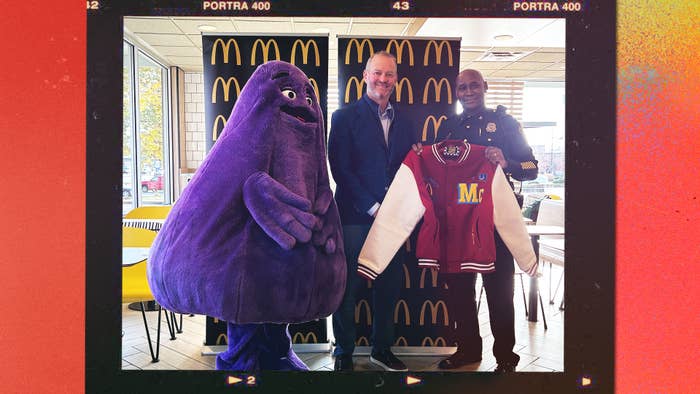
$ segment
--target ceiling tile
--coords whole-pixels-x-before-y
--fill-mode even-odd
[[[481,70],[497,70],[502,68],[505,67],[511,63],[512,62],[473,62],[469,64],[469,67],[474,69]]]
[[[187,47],[181,47],[159,46],[153,46],[154,49],[159,53],[165,56],[188,56],[192,57],[197,56],[202,56],[202,52],[199,48],[191,46]]]
[[[201,32],[197,27],[201,25],[208,25],[216,27],[216,30],[212,33],[235,33],[236,31],[233,24],[229,18],[203,18],[191,19],[173,18],[174,23],[183,31],[187,34],[200,34]]]
[[[159,34],[143,33],[139,33],[135,35],[146,42],[152,46],[192,46],[192,42],[184,35],[172,34]]]
[[[292,26],[288,18],[284,18],[284,20],[277,19],[264,22],[252,20],[247,20],[236,18],[234,21],[235,27],[242,33],[258,33],[262,32],[277,33],[293,33]]]
[[[531,62],[519,61],[510,64],[504,69],[513,70],[526,70],[533,71],[545,69],[550,63],[535,62]]]
[[[150,33],[162,33],[179,34],[183,32],[168,18],[144,18],[124,17],[124,26],[133,33],[149,32]]]
[[[484,55],[485,51],[462,51],[464,50],[460,51],[460,58],[461,62],[468,62],[473,61],[479,58]]]
[[[490,77],[507,78],[523,78],[528,76],[533,73],[532,71],[514,70],[497,70],[490,73]]]
[[[540,51],[533,53],[522,58],[521,61],[530,62],[546,62],[551,63],[563,61],[565,58],[565,54],[563,53],[541,52]]]
[[[400,36],[404,30],[406,26],[405,24],[397,24],[395,23],[391,24],[369,23],[353,23],[352,25],[350,34],[353,35],[387,36]]]

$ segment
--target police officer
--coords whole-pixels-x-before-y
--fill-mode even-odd
[[[501,166],[510,182],[510,177],[522,181],[536,179],[538,171],[537,163],[517,121],[506,113],[506,108],[500,105],[495,109],[486,108],[484,99],[488,86],[479,71],[468,69],[460,72],[456,79],[456,94],[463,108],[463,112],[447,119],[442,123],[438,131],[437,140],[452,139],[466,140],[468,143],[487,146],[485,154],[488,160]],[[493,352],[498,364],[495,372],[513,372],[520,358],[513,350],[515,343],[514,314],[513,298],[514,294],[514,268],[513,257],[496,232],[496,251],[495,272],[482,275],[488,302],[491,329],[494,337]],[[445,274],[448,286],[447,303],[461,307],[467,294],[466,310],[457,313],[458,349],[456,353],[439,363],[440,369],[452,369],[481,360],[482,343],[479,331],[475,298],[476,273]]]

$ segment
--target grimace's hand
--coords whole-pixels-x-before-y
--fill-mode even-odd
[[[265,232],[269,236],[281,247],[285,250],[291,250],[298,241],[303,243],[311,241],[312,231],[317,224],[317,218],[311,211],[311,202],[307,199],[294,193],[264,172],[257,172],[250,175],[243,185],[243,198],[246,206],[255,220]]]

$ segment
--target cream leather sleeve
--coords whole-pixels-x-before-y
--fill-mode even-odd
[[[500,236],[514,257],[521,270],[532,276],[536,275],[538,265],[534,250],[514,194],[508,183],[500,166],[497,166],[493,179],[492,186],[492,194],[494,210],[494,224]]]
[[[364,276],[373,279],[383,272],[401,246],[409,236],[425,212],[425,208],[422,203],[414,175],[408,166],[402,163],[383,201],[365,242],[361,250],[358,261],[358,272]]]

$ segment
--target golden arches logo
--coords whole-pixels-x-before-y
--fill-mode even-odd
[[[430,77],[426,82],[423,92],[423,104],[427,104],[428,92],[431,85],[435,88],[435,102],[441,102],[441,91],[444,83],[447,87],[448,103],[451,104],[452,102],[452,98],[451,87],[449,82],[445,77],[441,78],[439,82],[433,77]]]
[[[425,280],[425,275],[428,270],[430,271],[431,275],[431,284],[433,288],[437,287],[437,280],[438,274],[437,269],[433,268],[427,269],[429,268],[423,268],[421,273],[419,286],[422,290],[424,288]]]
[[[355,307],[355,323],[358,324],[360,323],[360,314],[363,304],[366,315],[366,319],[367,325],[371,325],[371,309],[369,303],[364,299],[358,302]]]
[[[297,45],[301,46],[302,56],[302,60],[303,64],[308,64],[308,56],[310,47],[313,45],[314,49],[315,59],[315,66],[320,68],[320,62],[319,49],[317,44],[315,40],[309,40],[305,43],[300,39],[294,40],[291,50],[290,59],[292,64],[297,65],[295,64]]]
[[[350,96],[349,95],[350,91],[350,87],[354,84],[357,94],[357,101],[362,97],[363,89],[365,83],[364,79],[359,79],[355,76],[351,76],[346,84],[345,93],[345,103],[349,103]]]
[[[442,308],[444,317],[443,321],[445,326],[449,326],[449,321],[448,312],[446,304],[442,300],[438,301],[434,304],[430,300],[426,300],[423,304],[421,308],[419,319],[419,325],[423,326],[425,321],[425,314],[426,306],[430,306],[431,320],[432,324],[437,324],[437,315],[441,306]]]
[[[439,45],[435,40],[430,40],[427,45],[424,54],[424,61],[422,65],[427,66],[431,47],[435,47],[436,60],[435,64],[441,64],[441,60],[443,47],[446,47],[446,51],[448,55],[448,62],[449,66],[453,66],[453,59],[451,50],[449,42],[445,40],[442,40]]]
[[[403,336],[401,336],[395,341],[394,346],[408,346],[408,343],[405,337]]]
[[[222,115],[218,115],[215,119],[212,129],[212,141],[216,141],[218,138],[219,134],[223,129],[224,128],[227,121],[227,119]],[[219,122],[223,120],[223,125],[220,130],[219,128]]]
[[[368,337],[362,336],[356,340],[356,346],[369,346],[369,342],[367,338]]]
[[[223,333],[219,335],[216,340],[216,345],[223,345],[221,344],[227,345],[228,343],[228,341],[227,334]]]
[[[270,60],[269,53],[270,47],[274,45],[275,55],[275,60],[280,60],[280,54],[278,45],[275,39],[268,39],[267,42],[263,42],[263,40],[259,38],[254,42],[251,53],[251,65],[256,65],[256,57],[258,45],[262,47],[263,60],[262,64]]]
[[[443,347],[447,346],[445,339],[443,337],[439,337],[434,340],[430,337],[425,337],[422,341],[421,346],[428,346],[432,347],[439,346],[443,346]]]
[[[411,286],[410,281],[410,274],[406,264],[402,264],[402,266],[404,273],[405,287],[406,289],[410,289]]]
[[[428,126],[432,123],[433,132],[433,136],[431,141],[435,140],[440,126],[443,120],[448,119],[444,114],[438,118],[432,115],[429,115],[424,122],[422,133],[422,141],[424,142],[428,141]]]
[[[408,93],[408,103],[411,104],[413,103],[413,89],[412,85],[410,81],[407,77],[404,77],[396,83],[396,100],[397,102],[401,102],[402,92],[404,84],[407,85]]]
[[[225,102],[228,102],[230,93],[231,85],[233,83],[235,87],[236,91],[236,99],[240,94],[241,88],[239,83],[237,79],[232,76],[226,80],[222,77],[217,77],[213,84],[211,98],[211,103],[214,104],[216,103],[217,91],[219,84],[223,85],[222,87],[224,99]]]
[[[292,339],[292,343],[318,343],[318,339],[314,332],[309,332],[305,335],[300,332],[296,332],[298,333],[295,333]]]
[[[317,81],[313,78],[309,78],[309,80],[314,90],[317,100],[318,101],[320,101],[320,96],[319,89]]]
[[[403,307],[405,324],[406,326],[410,326],[410,312],[407,304],[405,300],[401,299],[397,303],[395,307],[394,316],[394,323],[396,324],[398,323],[399,311],[402,305]]]
[[[370,56],[374,54],[374,50],[372,42],[366,38],[359,41],[354,38],[349,40],[348,45],[346,49],[345,60],[345,65],[349,64],[350,58],[350,51],[354,43],[357,50],[357,63],[362,63],[364,47],[367,44],[369,48],[369,52]]]
[[[216,58],[217,47],[220,43],[223,53],[223,61],[226,65],[229,61],[229,53],[231,44],[233,44],[235,51],[236,65],[241,65],[241,59],[240,50],[238,44],[236,40],[230,37],[224,44],[224,40],[219,38],[220,39],[216,39],[213,45],[211,55],[211,66],[216,64],[215,60]]]
[[[403,39],[399,45],[396,39],[391,39],[388,43],[385,51],[391,53],[392,46],[396,48],[396,54],[397,64],[402,64],[403,50],[404,46],[407,45],[409,54],[409,66],[414,66],[414,54],[411,42],[407,40]]]

